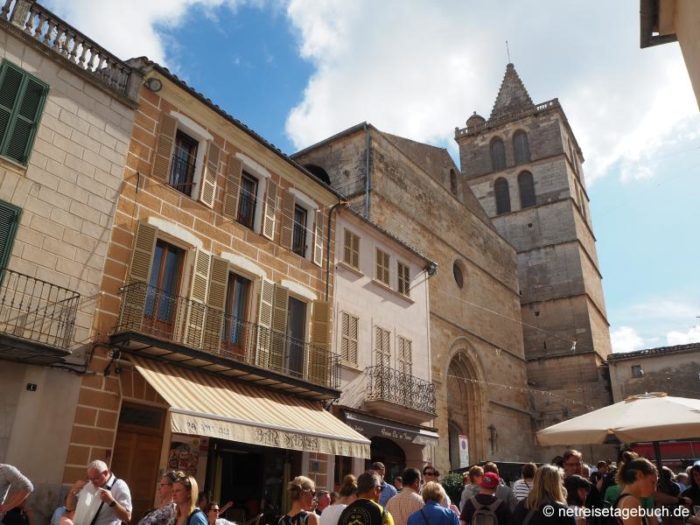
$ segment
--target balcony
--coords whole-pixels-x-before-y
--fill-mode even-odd
[[[419,424],[436,416],[435,384],[392,368],[383,366],[373,366],[365,369],[366,381],[365,401],[364,405],[366,410],[377,415],[398,418],[402,422]]]
[[[256,324],[243,322],[219,310],[180,296],[170,294],[141,282],[134,282],[122,287],[122,304],[119,319],[111,337],[112,344],[124,351],[177,362],[181,364],[236,378],[318,400],[333,399],[339,397],[339,357],[327,349],[289,337],[284,334]]]
[[[47,364],[59,362],[70,352],[80,294],[68,289],[7,269],[0,269],[0,356],[4,359],[36,364]]]

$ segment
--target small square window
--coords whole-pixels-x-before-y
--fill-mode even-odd
[[[377,248],[376,253],[376,274],[375,276],[377,280],[387,285],[387,287],[390,283],[390,272],[389,268],[390,260],[389,254]]]
[[[632,377],[635,378],[641,378],[644,376],[644,372],[641,366],[642,365],[632,365],[631,368]]]

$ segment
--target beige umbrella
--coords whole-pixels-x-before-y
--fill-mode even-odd
[[[563,445],[602,444],[612,436],[616,437],[619,441],[627,443],[684,439],[700,437],[700,400],[668,396],[664,393],[650,393],[629,397],[625,400],[554,425],[537,432],[537,442],[543,446]]]

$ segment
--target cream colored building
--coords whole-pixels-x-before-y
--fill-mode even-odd
[[[679,43],[695,94],[700,108],[700,4],[695,0],[640,0],[640,44],[642,48],[676,41]]]

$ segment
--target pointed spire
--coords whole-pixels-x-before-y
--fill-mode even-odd
[[[493,120],[504,116],[510,114],[534,108],[534,104],[528,93],[513,64],[509,63],[497,97],[492,110],[489,120]]]

